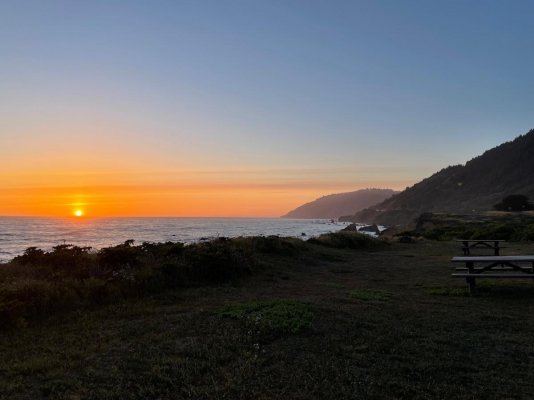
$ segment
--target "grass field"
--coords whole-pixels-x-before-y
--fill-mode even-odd
[[[458,244],[450,242],[421,241],[407,244],[396,243],[378,250],[339,249],[310,244],[309,249],[297,254],[263,254],[259,261],[258,272],[231,284],[178,289],[82,311],[61,313],[34,324],[0,333],[0,399],[404,399],[529,399],[534,392],[534,285],[530,282],[482,282],[478,296],[467,296],[464,281],[449,277],[452,269],[450,257],[459,253]],[[505,254],[534,254],[534,244],[508,244]]]

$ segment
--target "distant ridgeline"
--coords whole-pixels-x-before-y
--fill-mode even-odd
[[[514,194],[522,194],[534,201],[534,129],[512,141],[504,143],[469,161],[464,165],[449,166],[396,195],[352,215],[347,215],[339,219],[345,221],[375,223],[386,225],[404,225],[411,222],[424,212],[478,213],[491,210],[507,196]]]
[[[352,214],[372,205],[380,202],[398,192],[388,189],[363,189],[357,191],[351,192],[327,195],[313,201],[305,204],[287,213],[281,218],[320,218],[337,219],[343,215]]]

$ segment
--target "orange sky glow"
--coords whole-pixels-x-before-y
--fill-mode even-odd
[[[34,172],[21,169],[0,174],[3,185],[0,189],[0,216],[73,216],[78,209],[87,217],[140,216],[176,216],[191,217],[195,216],[232,217],[277,217],[300,205],[327,194],[354,190],[367,187],[391,187],[401,189],[413,182],[406,180],[389,181],[363,180],[356,182],[345,176],[342,170],[325,171],[313,170],[207,170],[172,172],[144,172],[132,170],[110,171],[47,171],[44,166]]]
[[[248,149],[240,151],[237,145],[230,148],[216,141],[191,145],[199,136],[193,136],[179,145],[167,145],[138,134],[127,124],[113,123],[100,125],[87,119],[65,122],[48,119],[44,125],[20,125],[11,136],[4,137],[7,146],[0,150],[4,165],[0,173],[0,216],[73,216],[76,210],[81,210],[84,217],[149,216],[278,217],[298,206],[327,194],[351,191],[368,187],[378,187],[402,189],[414,183],[414,170],[410,168],[403,170],[395,166],[359,168],[354,162],[335,159],[335,154],[325,154],[321,163],[310,157],[289,156],[278,151],[266,157],[260,145],[256,153]]]
[[[358,168],[352,165],[343,164],[335,166],[293,165],[282,162],[275,168],[251,161],[232,164],[232,158],[224,154],[224,159],[214,156],[208,159],[199,154],[189,155],[177,152],[174,157],[166,156],[164,152],[154,154],[144,148],[134,148],[126,139],[123,146],[106,142],[105,134],[97,137],[102,149],[87,142],[83,151],[68,148],[67,133],[61,132],[45,141],[22,148],[4,156],[4,169],[0,173],[0,216],[74,216],[77,209],[84,214],[81,218],[126,216],[207,217],[279,217],[294,208],[324,195],[372,187],[402,189],[414,183],[413,170],[390,167]]]
[[[3,215],[72,216],[78,209],[87,217],[134,216],[185,216],[243,217],[252,216],[277,217],[297,206],[321,196],[325,190],[332,192],[347,190],[343,184],[326,186],[300,185],[290,188],[286,185],[242,183],[244,184],[214,184],[142,186],[101,186],[64,187],[14,188],[0,190],[0,199]]]

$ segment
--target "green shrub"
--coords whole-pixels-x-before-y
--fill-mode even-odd
[[[434,240],[471,239],[492,239],[513,241],[522,240],[528,240],[529,237],[534,238],[534,229],[525,226],[521,222],[513,221],[507,221],[503,222],[492,222],[472,224],[463,223],[459,223],[447,226],[443,226],[421,231],[419,234],[427,239]]]
[[[179,259],[183,253],[185,247],[183,243],[177,242],[152,243],[148,242],[144,242],[141,246],[141,250],[155,260],[162,262],[168,262],[175,261]]]
[[[29,320],[42,318],[47,316],[53,312],[71,310],[76,308],[82,305],[82,298],[85,297],[80,289],[80,281],[76,280],[59,282],[40,280],[21,280],[8,286],[2,287],[0,291],[0,322],[9,326],[18,325]]]
[[[437,240],[442,241],[451,240],[459,238],[464,239],[468,239],[472,237],[476,229],[472,224],[463,223],[465,224],[456,224],[445,226],[440,226],[425,230],[418,231],[418,235],[430,240]]]
[[[470,239],[486,239],[509,240],[515,240],[518,235],[521,229],[518,225],[509,223],[493,223],[489,224],[485,224],[477,228],[472,235]]]
[[[4,288],[0,294],[0,298],[7,303],[12,302],[16,302],[20,304],[20,317],[25,318],[39,316],[48,311],[50,304],[55,296],[55,288],[53,288],[53,284],[50,282],[39,280],[27,280],[25,281],[20,281],[8,288]]]
[[[432,240],[449,240],[451,237],[451,233],[442,228],[435,228],[425,232],[423,236],[427,239]]]
[[[184,261],[185,275],[189,282],[197,284],[200,283],[222,283],[242,276],[247,275],[251,272],[255,262],[252,252],[246,250],[225,238],[221,238],[212,241],[194,244],[186,247],[184,251]]]
[[[501,202],[494,205],[494,210],[505,211],[512,211],[516,212],[534,210],[534,205],[529,201],[528,197],[522,194],[513,194],[504,198]]]
[[[26,321],[24,317],[24,313],[25,307],[24,303],[17,300],[4,299],[0,296],[0,321],[1,327],[5,329],[10,328],[26,325]]]
[[[297,238],[285,237],[281,237],[274,235],[265,237],[261,236],[253,237],[242,237],[232,240],[237,244],[254,252],[266,254],[274,254],[288,256],[294,256],[306,249],[305,248],[305,242]]]
[[[115,284],[96,278],[92,278],[85,280],[79,289],[79,292],[86,305],[103,305],[112,303],[120,299],[122,295],[120,288]]]
[[[5,267],[0,275],[0,329],[5,326],[17,326],[56,312],[110,303],[126,297],[140,296],[165,290],[210,284],[220,284],[249,275],[256,265],[255,252],[256,246],[263,251],[287,252],[297,248],[296,242],[284,239],[264,238],[241,240],[220,239],[186,246],[181,243],[145,243],[135,246],[131,240],[117,246],[102,249],[97,254],[91,254],[88,247],[79,247],[67,244],[54,247],[50,252],[31,247]]]
[[[532,241],[534,241],[534,224],[530,224],[526,226],[525,226],[522,231],[521,234],[521,240]]]
[[[363,249],[376,249],[385,246],[385,242],[382,241],[365,234],[354,232],[342,231],[340,232],[324,234],[316,238],[312,238],[307,241],[308,243],[317,244],[329,247],[336,248]]]
[[[90,247],[80,247],[68,244],[62,244],[54,247],[52,251],[46,252],[40,249],[33,247],[28,248],[22,255],[14,258],[13,262],[21,265],[38,267],[40,276],[58,278],[56,277],[66,276],[78,278],[82,278],[87,277],[90,273],[90,267],[93,263],[93,258],[89,253]]]
[[[141,257],[143,254],[143,250],[141,246],[133,246],[134,240],[127,240],[122,244],[115,246],[101,249],[97,254],[99,269],[98,275],[101,275],[127,268],[135,268],[141,264]]]
[[[44,259],[45,252],[41,249],[34,247],[28,247],[22,255],[15,257],[13,261],[22,265],[38,265],[43,263]]]

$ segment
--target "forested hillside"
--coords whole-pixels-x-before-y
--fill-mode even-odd
[[[343,219],[361,222],[376,222],[390,225],[407,223],[424,212],[477,212],[490,210],[506,196],[513,194],[523,194],[534,200],[534,129],[512,141],[504,143],[469,161],[464,165],[449,166],[400,193],[393,196],[375,205]]]

